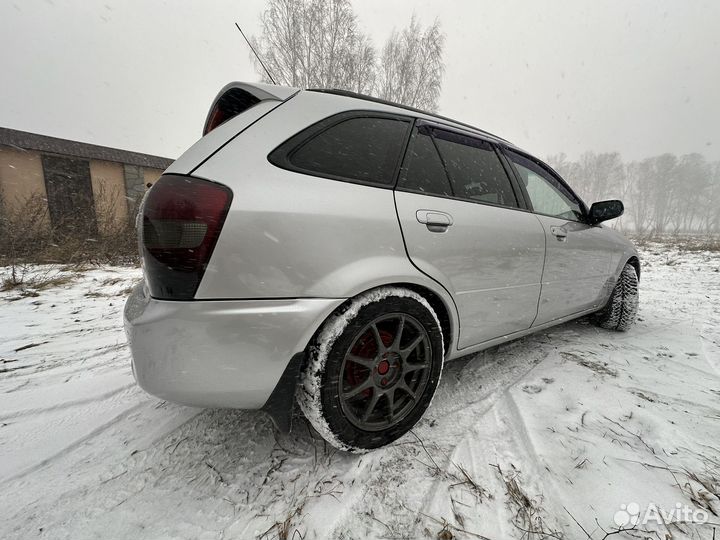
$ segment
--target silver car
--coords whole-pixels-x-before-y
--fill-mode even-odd
[[[209,111],[203,137],[167,169],[141,204],[138,225],[145,281],[133,291],[125,308],[125,321],[137,383],[152,395],[188,405],[266,410],[280,429],[288,429],[295,399],[314,428],[330,443],[344,450],[361,451],[385,445],[406,433],[424,414],[438,385],[444,362],[589,314],[606,329],[626,330],[636,317],[640,268],[636,250],[621,234],[599,223],[622,215],[621,201],[600,201],[588,208],[549,166],[505,140],[463,123],[349,92],[234,83],[222,89]]]

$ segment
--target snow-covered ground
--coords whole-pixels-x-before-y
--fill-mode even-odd
[[[640,320],[628,334],[604,331],[580,320],[447,365],[433,406],[415,429],[392,446],[361,456],[335,452],[298,420],[292,435],[277,434],[262,412],[199,410],[163,402],[145,394],[133,383],[121,320],[125,291],[141,276],[137,269],[109,268],[83,271],[71,282],[22,295],[18,289],[0,294],[0,538],[116,539],[387,538],[602,538],[621,523],[632,529],[627,511],[641,514],[636,529],[613,538],[713,538],[713,524],[656,524],[660,509],[670,522],[686,504],[698,520],[720,521],[720,253],[685,252],[652,243],[644,248]]]

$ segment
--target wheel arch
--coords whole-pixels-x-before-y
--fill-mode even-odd
[[[441,296],[437,294],[429,288],[419,285],[408,283],[398,283],[393,285],[409,289],[426,299],[436,314],[440,323],[443,336],[444,347],[446,358],[449,353],[454,342],[454,336],[453,331],[455,327],[452,319],[450,310]]]
[[[637,276],[638,278],[638,282],[640,281],[641,269],[639,258],[637,256],[633,255],[627,260],[625,264],[629,264],[633,266],[636,271]]]
[[[406,281],[394,281],[368,288],[358,292],[344,301],[316,325],[311,336],[305,345],[304,350],[312,346],[328,320],[347,309],[354,299],[375,289],[382,287],[396,287],[408,289],[422,296],[430,305],[438,317],[443,335],[443,343],[446,357],[453,349],[453,345],[456,341],[459,327],[456,308],[453,301],[447,293],[443,294],[423,284]]]

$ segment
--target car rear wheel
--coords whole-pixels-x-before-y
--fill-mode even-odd
[[[631,264],[626,264],[623,269],[607,304],[596,316],[596,321],[598,325],[604,328],[619,331],[624,331],[628,330],[635,320],[637,314],[639,303],[638,278],[636,270]]]
[[[437,387],[442,369],[444,353],[442,330],[436,314],[425,299],[413,291],[395,287],[380,287],[353,299],[343,310],[328,320],[309,349],[308,360],[297,395],[301,408],[312,425],[328,442],[341,449],[351,451],[364,451],[385,445],[399,438],[414,426],[428,407]]]

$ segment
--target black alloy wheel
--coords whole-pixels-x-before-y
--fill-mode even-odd
[[[400,421],[411,411],[426,388],[430,373],[432,352],[428,333],[414,317],[400,312],[377,317],[360,332],[345,354],[338,383],[342,411],[352,424],[365,431],[377,431],[385,429]]]
[[[364,451],[386,445],[402,436],[418,422],[431,402],[440,378],[444,357],[443,333],[437,316],[428,302],[416,292],[398,287],[381,287],[355,297],[327,320],[310,346],[297,397],[300,406],[313,427],[330,443],[343,450]]]

